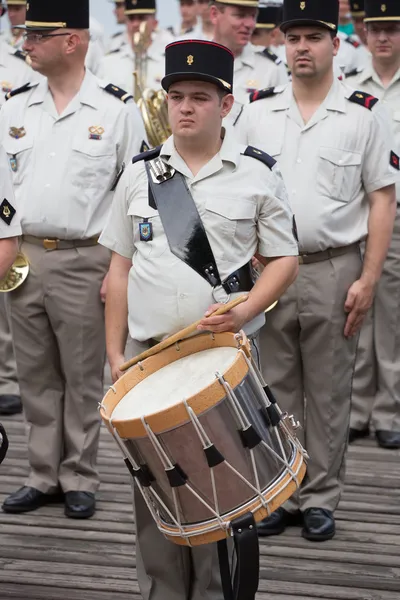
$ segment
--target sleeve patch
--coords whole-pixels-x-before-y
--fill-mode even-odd
[[[397,170],[400,170],[399,157],[394,151],[391,151],[390,156],[390,165]]]
[[[244,152],[241,154],[252,157],[262,162],[272,170],[276,163],[276,160],[268,154],[258,149],[251,146],[248,146]]]
[[[16,211],[14,207],[9,203],[7,199],[4,199],[0,206],[0,218],[8,225],[10,225],[16,213]]]
[[[133,101],[133,96],[124,90],[112,84],[110,84],[105,87],[105,91],[118,98],[125,103],[129,100],[132,99]]]
[[[375,97],[364,92],[360,91],[356,91],[347,99],[350,101],[358,104],[372,111],[372,109],[379,100]]]

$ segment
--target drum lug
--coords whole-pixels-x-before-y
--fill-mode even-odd
[[[295,419],[294,415],[290,415],[286,412],[281,414],[281,420],[289,432],[293,437],[296,437],[296,431],[301,428],[301,423]]]

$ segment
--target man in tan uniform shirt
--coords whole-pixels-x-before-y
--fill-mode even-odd
[[[23,234],[22,250],[30,261],[30,274],[22,286],[10,294],[12,325],[21,394],[29,430],[28,444],[30,472],[26,485],[6,499],[2,510],[15,513],[30,511],[57,499],[60,488],[65,495],[65,515],[82,519],[91,516],[95,509],[95,493],[99,484],[96,462],[100,426],[97,404],[103,393],[102,382],[105,355],[104,316],[101,298],[106,292],[105,280],[111,255],[96,242],[108,214],[119,172],[140,148],[144,129],[135,104],[122,90],[99,80],[84,67],[89,40],[89,0],[73,0],[44,4],[39,0],[31,0],[28,9],[25,47],[31,58],[33,68],[47,77],[38,84],[25,86],[13,92],[0,113],[0,138],[7,152],[12,168]]]
[[[235,57],[234,74],[235,98],[235,104],[227,119],[227,123],[235,124],[244,105],[248,103],[249,95],[252,91],[271,86],[275,86],[287,83],[288,77],[285,65],[281,59],[268,49],[263,50],[251,44],[251,37],[256,25],[259,2],[258,0],[213,0],[210,9],[210,17],[214,25],[214,41],[224,45],[232,51]]]
[[[373,319],[368,320],[361,333],[353,387],[350,438],[350,442],[369,433],[369,425],[372,424],[378,442],[381,447],[399,449],[400,445],[400,208],[400,183],[396,187],[397,209],[394,230],[388,254],[377,290],[373,310]],[[365,19],[368,45],[372,55],[369,65],[359,74],[348,79],[347,83],[379,98],[390,112],[392,129],[395,136],[395,153],[400,155],[400,4],[394,0],[387,2],[384,12],[382,2],[375,0],[367,0],[365,4]]]
[[[302,10],[297,0],[285,0],[282,28],[286,35],[286,49],[294,82],[285,87],[254,94],[252,104],[245,109],[239,123],[239,138],[244,142],[260,146],[278,160],[297,222],[301,258],[299,277],[269,316],[262,332],[261,359],[264,375],[285,410],[301,417],[304,429],[299,435],[310,456],[307,473],[298,495],[258,527],[261,535],[280,534],[289,523],[303,523],[303,537],[320,542],[335,535],[334,513],[340,498],[343,483],[350,410],[351,388],[359,328],[371,304],[390,241],[395,213],[395,183],[399,178],[397,155],[393,152],[388,117],[377,99],[349,88],[335,78],[333,72],[333,57],[339,46],[336,30],[338,19],[338,0],[308,0]],[[359,243],[367,237],[366,258],[362,266]]]
[[[142,342],[171,334],[202,317],[215,299],[225,303],[230,296],[220,284],[214,287],[197,272],[172,252],[158,211],[150,206],[145,161],[159,154],[161,161],[183,175],[205,228],[222,282],[238,268],[247,266],[257,248],[267,264],[263,274],[251,291],[247,302],[221,317],[203,319],[201,329],[219,332],[244,330],[254,334],[264,319],[264,309],[290,285],[297,272],[297,245],[292,232],[292,216],[281,177],[274,161],[260,151],[238,144],[232,131],[221,129],[222,120],[232,107],[233,56],[228,49],[211,42],[189,41],[171,44],[166,50],[166,75],[162,85],[168,93],[169,115],[173,134],[161,148],[136,158],[119,183],[108,223],[99,241],[113,251],[106,310],[107,349],[114,380],[119,379],[128,326],[133,338]],[[223,596],[214,545],[192,548],[173,545],[160,533],[143,499],[135,486],[136,538],[136,562],[140,589],[144,600],[221,600]],[[143,222],[149,235],[142,235]]]

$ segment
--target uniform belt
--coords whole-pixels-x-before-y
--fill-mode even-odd
[[[79,240],[65,240],[44,238],[40,238],[35,236],[29,235],[23,235],[22,239],[25,242],[36,245],[42,247],[47,250],[64,250],[82,247],[94,246],[97,245],[99,237],[96,237]]]
[[[320,262],[336,257],[341,256],[354,251],[359,251],[359,242],[348,245],[340,247],[332,248],[323,251],[307,254],[301,254],[299,257],[299,264],[308,264]]]

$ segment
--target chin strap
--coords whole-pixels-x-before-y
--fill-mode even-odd
[[[218,553],[224,600],[254,600],[258,589],[259,581],[259,548],[258,535],[255,521],[252,513],[248,513],[231,522],[235,547],[237,563],[233,582],[233,586],[228,552],[227,541],[223,540],[218,542]]]
[[[9,446],[8,439],[6,432],[3,426],[0,423],[0,464],[2,463],[7,453],[8,447]]]

